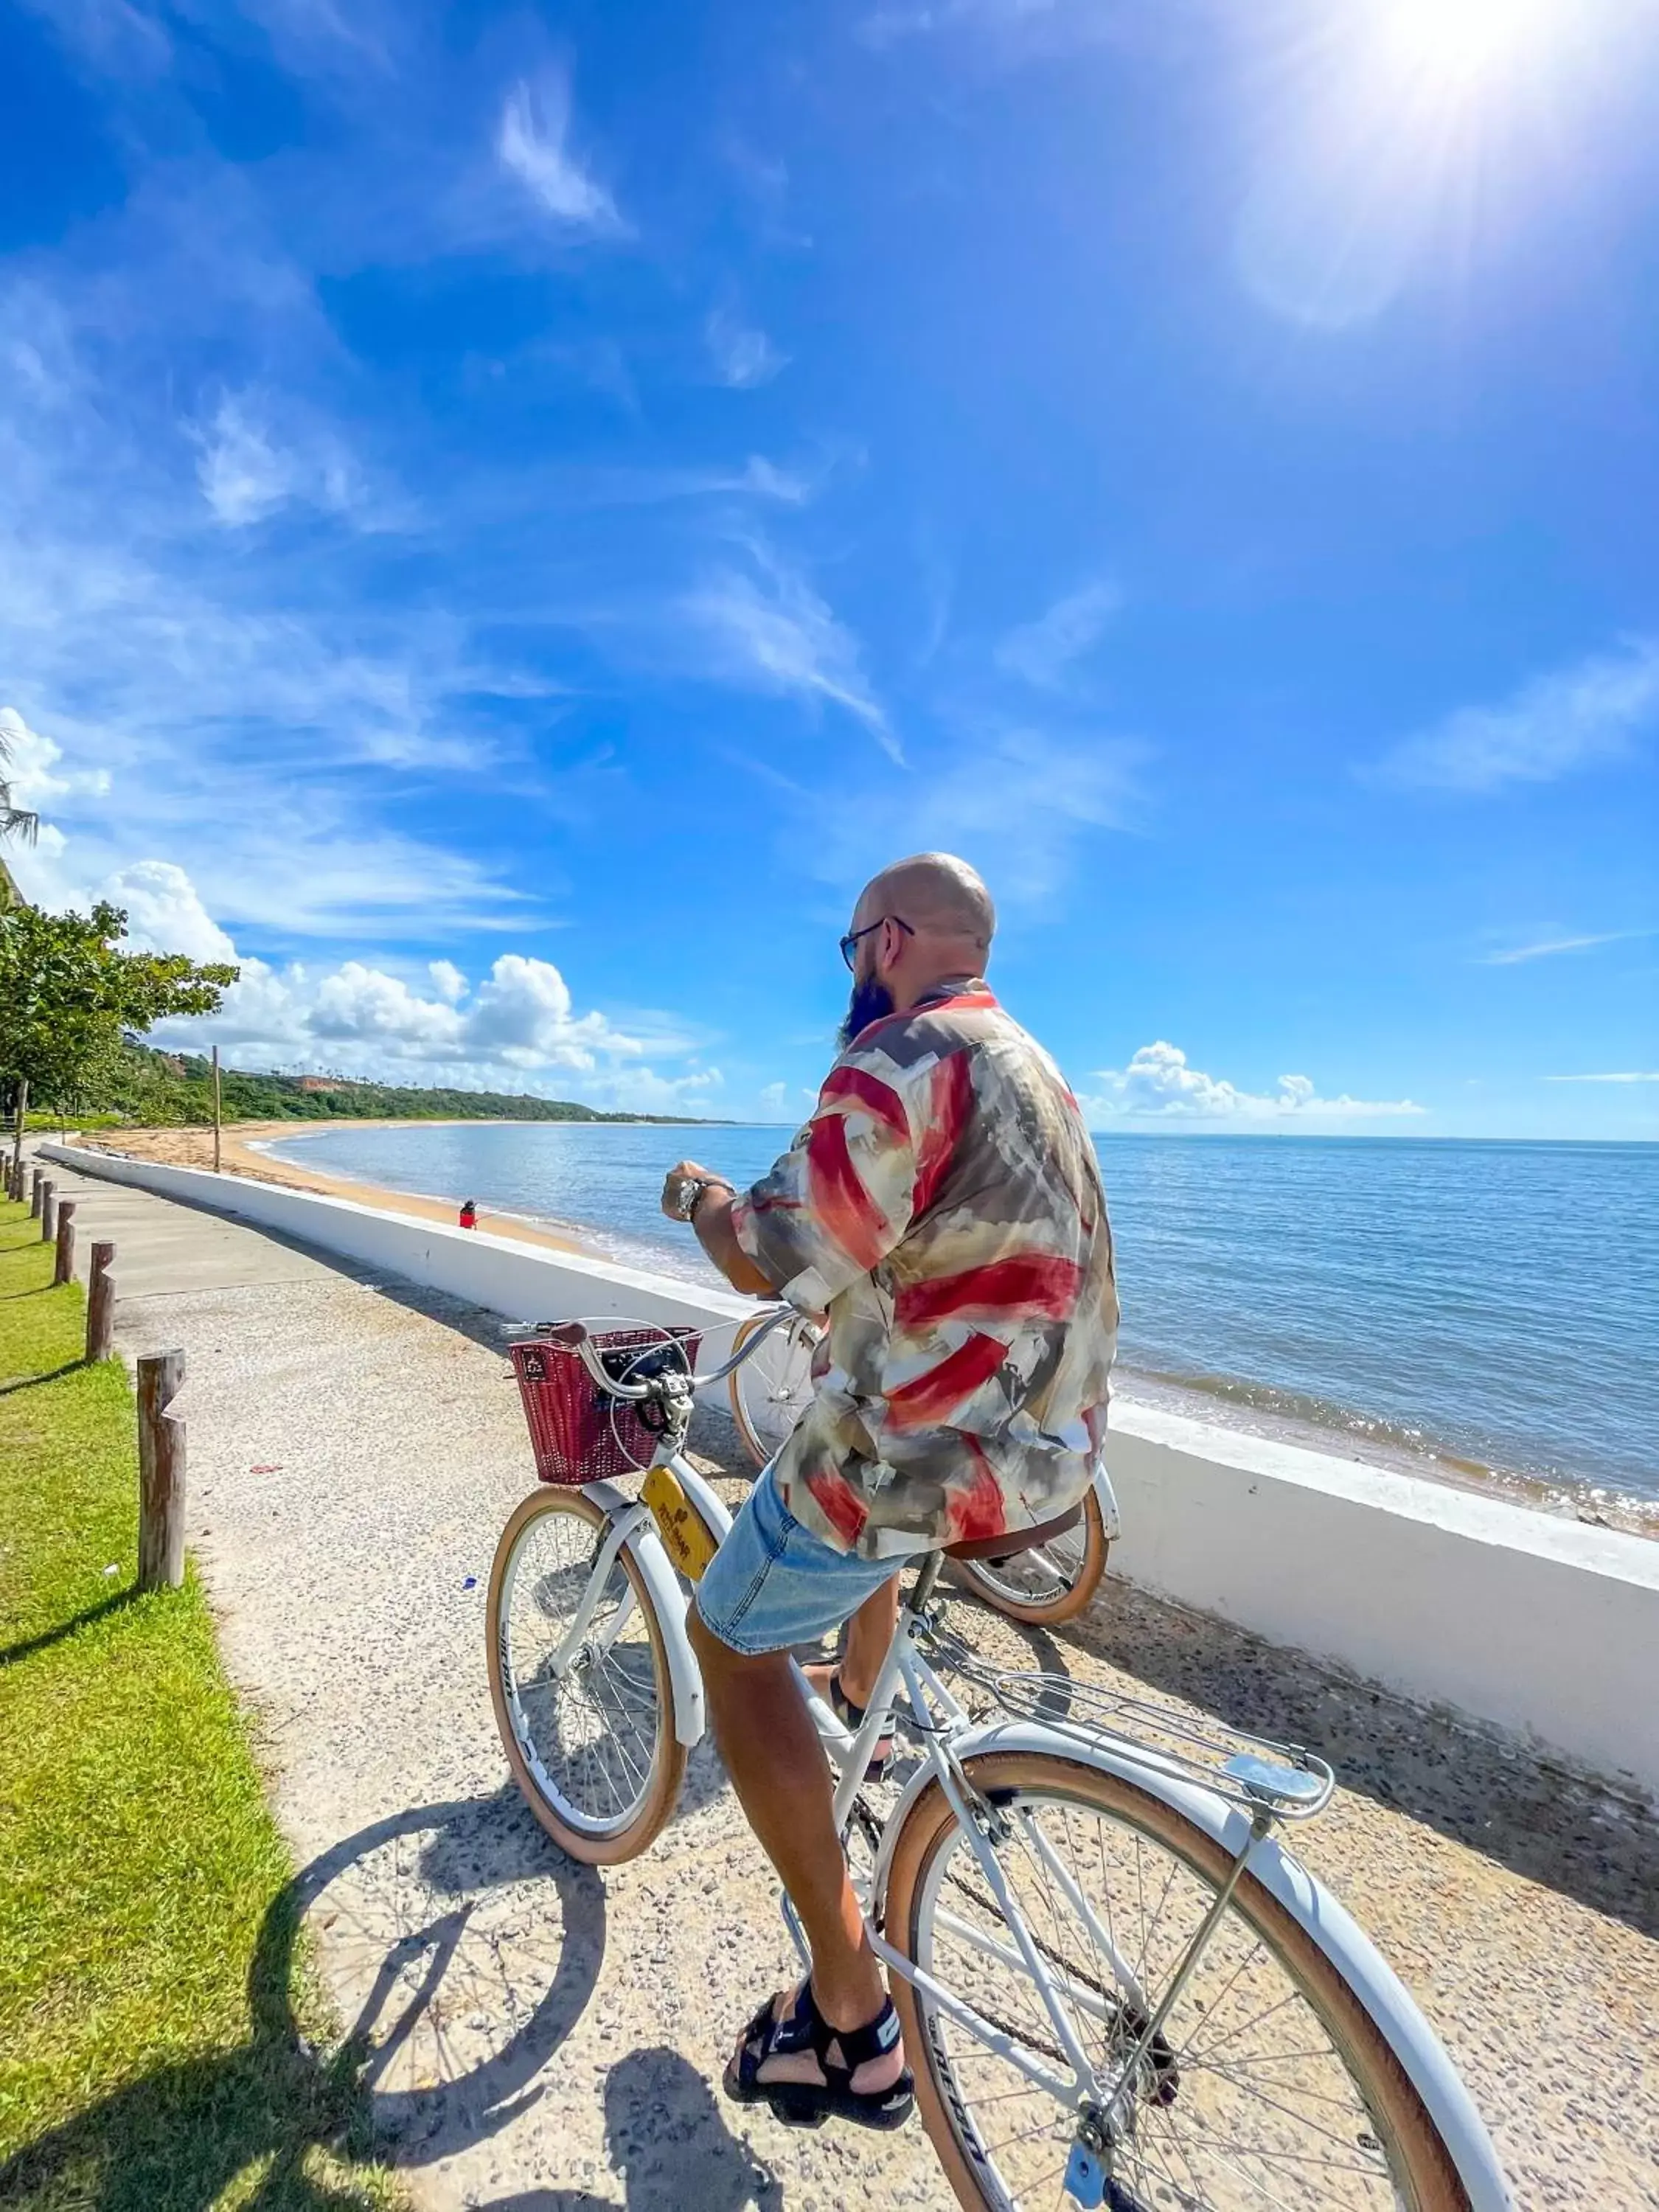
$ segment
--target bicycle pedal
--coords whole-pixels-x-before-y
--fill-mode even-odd
[[[1097,2212],[1104,2204],[1107,2179],[1104,2168],[1098,2156],[1080,2142],[1073,2142],[1062,2183],[1065,2193],[1088,2212]]]

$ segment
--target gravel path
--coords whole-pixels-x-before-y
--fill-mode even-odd
[[[793,1959],[767,1870],[706,1747],[694,1755],[680,1815],[645,1860],[603,1875],[570,1865],[544,1838],[512,1790],[493,1727],[483,1660],[483,1595],[496,1532],[532,1478],[517,1399],[486,1316],[151,1198],[84,1182],[82,1244],[116,1226],[125,1260],[119,1328],[127,1348],[186,1347],[191,1542],[219,1610],[227,1666],[262,1722],[277,1814],[295,1850],[308,1925],[343,2019],[370,2046],[374,2108],[419,2204],[543,2212],[888,2205],[951,2203],[919,2125],[896,2140],[791,2132],[722,2103],[716,2085],[725,2048],[763,1990],[788,1978]],[[960,1625],[1020,1663],[1061,1662],[1082,1680],[1144,1681],[1238,1723],[1319,1744],[1348,1785],[1306,1842],[1306,1855],[1369,1929],[1425,2008],[1492,2128],[1523,2206],[1659,2209],[1659,1834],[1619,1802],[1252,1639],[1109,1584],[1086,1623],[1031,1642],[959,1601]],[[213,1255],[204,1287],[190,1288],[196,1244]]]

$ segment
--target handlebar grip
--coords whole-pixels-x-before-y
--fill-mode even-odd
[[[570,1321],[566,1322],[541,1324],[536,1332],[544,1341],[559,1345],[568,1349],[580,1351],[588,1343],[589,1333],[585,1324],[579,1321]]]

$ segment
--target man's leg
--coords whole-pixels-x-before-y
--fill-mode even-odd
[[[843,1692],[854,1705],[867,1706],[896,1628],[901,1598],[898,1576],[873,1593],[855,1612],[848,1623],[845,1647],[837,1668]]]
[[[799,1915],[812,1956],[812,1990],[820,2014],[831,2026],[849,2031],[877,2018],[886,1994],[835,1830],[831,1784],[826,1758],[784,1650],[744,1656],[722,1644],[692,1607],[687,1624],[702,1671],[718,1747],[745,1815]],[[854,2091],[878,2091],[891,2086],[903,2069],[902,2045],[858,2068],[852,2080]],[[817,2080],[820,2072],[811,2051],[767,2061],[763,2080]],[[890,1601],[884,1589],[860,1610]]]

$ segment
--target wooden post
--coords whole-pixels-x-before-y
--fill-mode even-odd
[[[33,1169],[32,1176],[30,1206],[31,1218],[38,1218],[40,1213],[44,1178],[43,1171],[37,1166]]]
[[[113,1277],[110,1272],[117,1251],[113,1242],[94,1242],[91,1248],[85,1358],[88,1363],[107,1359],[112,1354],[115,1291]]]
[[[54,1286],[67,1284],[73,1279],[76,1237],[74,1225],[76,1201],[66,1199],[58,1203],[58,1212]]]
[[[181,1386],[185,1370],[185,1353],[178,1350],[141,1358],[137,1364],[139,1480],[138,1586],[141,1590],[180,1587],[184,1578],[185,1443],[185,1424],[169,1416],[166,1409]]]
[[[43,1181],[40,1212],[41,1230],[41,1242],[52,1242],[56,1234],[56,1218],[55,1184],[50,1178]]]
[[[16,1103],[15,1121],[13,1151],[13,1165],[15,1173],[21,1176],[21,1146],[26,1126],[28,1086],[27,1079],[22,1078],[19,1083]]]

